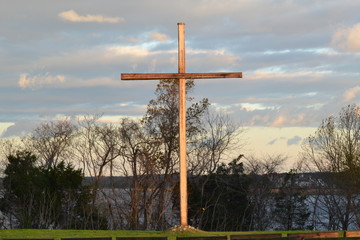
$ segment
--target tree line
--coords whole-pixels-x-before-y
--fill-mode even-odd
[[[155,92],[155,98],[149,102],[145,116],[140,119],[122,119],[119,124],[102,123],[99,116],[86,116],[76,119],[66,119],[42,123],[29,134],[19,140],[3,139],[1,146],[3,158],[3,185],[0,203],[0,221],[2,228],[108,229],[128,229],[163,230],[178,224],[179,217],[178,162],[178,86],[175,81],[160,81]],[[212,113],[208,99],[197,101],[188,97],[187,117],[189,206],[189,224],[200,229],[216,231],[259,230],[284,230],[315,229],[344,230],[360,225],[359,203],[359,140],[360,126],[359,107],[352,105],[343,109],[338,117],[330,117],[324,120],[316,133],[303,143],[304,150],[298,168],[283,174],[278,174],[286,158],[282,156],[268,156],[262,159],[242,155],[241,127],[226,116]],[[305,186],[301,178],[305,172],[320,172],[319,177],[307,179]],[[194,81],[187,81],[187,92],[194,88]],[[128,177],[126,182],[119,182],[117,176]],[[307,192],[308,189],[316,190],[316,194]],[[85,175],[92,181],[84,182]],[[233,160],[228,161],[231,153]]]

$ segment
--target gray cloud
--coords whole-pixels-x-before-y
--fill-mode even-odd
[[[297,145],[301,142],[302,138],[298,136],[296,136],[292,137],[294,138],[288,139],[287,144],[288,146],[293,145]]]
[[[348,0],[342,1],[269,1],[251,0],[199,1],[185,0],[180,2],[160,0],[150,1],[108,1],[106,5],[93,0],[85,4],[68,0],[49,5],[45,0],[35,0],[31,11],[11,0],[0,11],[0,87],[0,121],[16,121],[20,119],[35,119],[41,116],[70,115],[89,113],[103,113],[107,115],[140,115],[144,113],[144,108],[153,95],[157,82],[120,82],[121,72],[177,72],[177,22],[186,22],[187,72],[233,71],[243,71],[243,79],[196,80],[197,87],[192,94],[198,99],[206,97],[214,104],[214,108],[228,113],[236,120],[250,126],[317,126],[323,118],[338,112],[344,104],[359,103],[359,57],[358,50],[359,24],[358,12],[360,2]]]
[[[267,143],[267,145],[274,145],[279,139],[276,138],[272,140]]]

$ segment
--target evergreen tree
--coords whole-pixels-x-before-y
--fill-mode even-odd
[[[61,162],[51,167],[37,166],[37,157],[28,151],[23,151],[7,157],[8,163],[4,172],[5,176],[3,181],[4,189],[4,195],[1,199],[0,206],[1,210],[8,218],[13,227],[24,228],[84,228],[88,227],[89,223],[95,219],[86,211],[90,196],[88,187],[82,185],[83,177],[81,170],[76,170],[72,165]]]
[[[18,228],[33,228],[34,216],[38,213],[34,212],[39,208],[38,204],[35,200],[38,196],[42,196],[41,188],[38,187],[44,183],[38,177],[40,173],[39,169],[35,167],[36,157],[28,151],[24,151],[22,152],[17,152],[16,155],[12,155],[8,156],[8,164],[4,172],[5,173],[5,177],[3,181],[4,191],[4,195],[1,201],[1,211],[11,220],[15,220],[18,224]],[[14,221],[10,221],[11,225]]]
[[[244,174],[243,163],[239,162],[242,155],[240,157],[235,159],[226,165],[223,163],[218,166],[216,173],[210,174],[207,176],[202,176],[198,179],[193,179],[190,182],[190,196],[189,200],[190,204],[189,215],[191,220],[191,224],[204,230],[213,231],[233,231],[248,230],[249,220],[250,206],[247,200],[247,195],[249,183],[247,176]]]
[[[290,170],[290,172],[285,175],[282,185],[280,187],[278,192],[275,197],[275,208],[273,213],[274,219],[277,224],[277,230],[301,230],[312,229],[312,227],[307,225],[307,221],[310,215],[310,211],[308,209],[305,201],[306,197],[302,192],[298,182],[298,175],[295,170]]]

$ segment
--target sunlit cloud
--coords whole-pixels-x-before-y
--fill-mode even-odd
[[[360,86],[356,86],[354,87],[349,89],[344,93],[343,98],[343,102],[348,102],[354,99],[358,94],[359,92],[360,94]]]
[[[333,34],[331,45],[335,48],[341,51],[348,52],[360,52],[360,23],[359,23],[347,28],[341,29],[335,32],[334,36]]]
[[[53,76],[49,73],[39,74],[31,76],[31,75],[27,73],[22,73],[24,74],[20,74],[18,82],[19,87],[24,89],[28,88],[33,89],[37,89],[45,86],[50,85],[57,83],[64,83],[65,81],[65,76],[61,75],[57,75]]]
[[[119,17],[107,17],[100,15],[92,15],[88,14],[83,16],[78,14],[77,12],[73,10],[68,10],[70,11],[65,11],[58,14],[59,17],[65,20],[72,22],[91,22],[110,23],[116,23],[124,21],[124,19]]]
[[[279,127],[291,125],[297,125],[301,124],[304,120],[305,118],[305,114],[298,114],[297,116],[293,117],[291,117],[283,115],[279,115],[271,124],[271,126],[275,127]]]
[[[311,53],[321,55],[328,55],[328,56],[336,54],[336,53],[333,49],[329,48],[300,48],[298,49],[293,49],[275,50],[268,50],[263,53],[265,55],[276,55],[287,54],[294,53],[292,54],[301,53]]]
[[[149,36],[152,39],[156,41],[162,42],[166,42],[170,40],[168,39],[170,39],[168,35],[162,33],[156,32],[152,32],[154,33],[150,33]]]
[[[225,105],[217,103],[212,103],[211,105],[213,109],[217,112],[225,114],[229,114],[233,113],[233,111],[232,106],[228,105]]]
[[[274,106],[266,106],[260,103],[244,103],[240,105],[242,106],[241,107],[245,109],[246,111],[251,112],[257,110],[263,110],[270,109],[274,109]]]
[[[287,121],[288,123],[288,118],[285,116],[281,115],[277,117],[276,120],[270,125],[277,127],[284,125]]]
[[[106,54],[110,56],[111,55],[129,55],[139,57],[144,57],[150,55],[151,53],[149,50],[143,47],[139,46],[111,46],[113,47],[108,47],[106,50]]]
[[[108,123],[116,123],[114,124],[120,123],[125,120],[132,121],[139,121],[141,120],[141,116],[137,116],[121,115],[105,115],[99,118],[99,122]]]
[[[323,103],[312,103],[314,104],[310,104],[306,106],[305,107],[305,108],[310,109],[312,109],[317,111],[321,109],[323,107],[324,107],[325,104]]]
[[[271,70],[268,69],[264,70],[259,70],[252,73],[248,73],[248,79],[256,80],[271,79],[285,79],[300,78],[319,77],[322,75],[314,72],[304,72],[290,73],[282,72],[281,69],[275,69]]]

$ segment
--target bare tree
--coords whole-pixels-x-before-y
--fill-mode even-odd
[[[119,156],[119,127],[112,124],[103,124],[98,121],[99,116],[88,116],[79,122],[80,128],[75,146],[76,156],[81,164],[85,174],[94,178],[99,181],[102,176],[106,175],[111,162]]]
[[[112,124],[102,124],[98,122],[99,116],[88,116],[79,122],[79,129],[76,141],[73,146],[74,150],[74,157],[84,172],[84,174],[91,178],[92,182],[92,209],[89,209],[89,215],[98,214],[101,219],[101,213],[97,212],[91,212],[93,209],[104,208],[104,206],[99,206],[104,203],[97,200],[102,199],[107,199],[107,194],[102,185],[103,176],[108,176],[111,171],[111,168],[115,159],[120,155],[120,148],[119,127]],[[94,228],[97,223],[93,221]],[[92,220],[95,218],[88,218]]]
[[[261,231],[268,230],[273,228],[273,210],[275,203],[274,194],[273,192],[279,184],[280,179],[279,174],[286,159],[287,158],[282,155],[269,156],[271,155],[261,158],[257,158],[252,156],[248,157],[245,157],[245,171],[248,175],[251,180],[250,183],[248,198],[250,203],[252,207],[250,229],[255,230]]]
[[[83,210],[86,216],[84,225],[97,229],[96,215],[107,215],[110,229],[146,229],[163,230],[173,225],[176,218],[177,206],[172,197],[178,193],[178,134],[178,85],[176,81],[160,81],[155,93],[156,98],[149,102],[146,115],[139,121],[132,121],[124,118],[119,125],[101,123],[98,116],[87,116],[77,122],[76,126],[68,119],[61,121],[44,123],[35,129],[28,137],[24,138],[24,146],[30,147],[40,160],[41,165],[49,169],[63,161],[71,161],[77,164],[82,169],[83,173],[91,179],[92,207]],[[207,98],[195,103],[192,98],[187,98],[190,105],[187,110],[187,119],[188,159],[190,175],[199,175],[213,173],[218,167],[219,163],[232,158],[228,153],[233,150],[240,151],[242,146],[239,142],[241,131],[238,126],[225,116],[209,114],[208,109],[209,104]],[[195,83],[190,79],[187,83],[187,92],[191,91]],[[109,184],[104,184],[104,176],[109,176],[111,180]],[[121,184],[118,175],[125,177]],[[40,211],[47,212],[45,204]],[[12,151],[10,146],[7,150]]]
[[[303,146],[304,150],[302,153],[304,163],[308,168],[309,171],[318,171],[322,173],[327,173],[318,183],[317,188],[324,192],[317,201],[322,201],[322,208],[326,210],[327,214],[326,222],[322,221],[323,225],[327,226],[328,229],[338,229],[347,230],[351,225],[356,223],[356,211],[359,207],[359,189],[360,178],[358,174],[360,167],[360,108],[355,105],[350,105],[342,109],[338,117],[332,116],[325,119],[321,124],[315,134],[309,137]]]
[[[218,190],[209,191],[208,186],[214,183],[214,175],[222,163],[230,160],[234,155],[242,157],[241,153],[243,145],[241,134],[243,130],[239,125],[231,120],[227,115],[215,114],[207,110],[201,120],[201,129],[188,140],[188,165],[190,192],[189,198],[193,205],[189,210],[189,215],[191,224],[196,227],[201,228],[214,229],[209,226],[215,224],[215,220],[209,219],[209,212],[214,213],[219,210],[221,197]],[[225,217],[221,222],[216,223],[222,230],[227,229],[230,219]],[[237,228],[241,228],[242,224],[238,224]],[[224,213],[227,211],[221,210],[220,212]],[[224,181],[226,177],[222,176]],[[242,216],[239,212],[238,216]]]
[[[15,155],[18,151],[24,151],[26,146],[24,145],[22,140],[21,138],[14,137],[10,138],[0,138],[0,170],[1,173],[2,175],[6,167],[7,161],[7,157],[11,155]]]
[[[60,120],[45,122],[40,124],[26,136],[15,138],[1,139],[1,146],[0,151],[4,158],[19,151],[25,150],[30,151],[36,155],[38,160],[39,164],[47,168],[55,167],[59,162],[63,161],[67,162],[71,160],[71,152],[70,148],[76,135],[77,129],[70,119],[63,119],[65,120]]]
[[[161,174],[163,172],[159,163],[161,154],[161,143],[150,135],[146,134],[145,128],[141,123],[127,120],[123,120],[121,127],[121,140],[122,144],[120,162],[118,169],[120,174],[131,178],[131,184],[125,190],[126,194],[120,197],[125,205],[122,212],[126,217],[127,224],[129,229],[152,229],[156,227],[158,220],[166,212],[157,213],[154,209],[159,199],[159,195],[164,184],[164,180]]]
[[[222,161],[226,161],[230,159],[234,156],[239,156],[245,143],[242,141],[241,135],[244,131],[239,124],[231,120],[228,116],[220,114],[215,114],[207,110],[202,119],[201,130],[197,134],[192,136],[189,140],[188,167],[190,175],[195,176],[199,176],[205,174],[209,174],[214,172]]]
[[[72,142],[76,134],[76,126],[68,119],[63,120],[52,121],[41,124],[32,131],[29,136],[23,139],[28,149],[32,151],[35,155],[36,154],[43,167],[50,168],[56,166],[60,161],[64,161],[68,162],[71,158],[70,151],[70,147],[72,146]]]
[[[179,159],[178,152],[179,148],[178,135],[178,114],[179,110],[178,93],[178,81],[168,80],[160,81],[155,92],[156,98],[150,101],[143,122],[147,133],[157,140],[160,144],[159,149],[160,149],[157,162],[160,172],[162,180],[157,197],[157,204],[153,208],[156,213],[154,216],[159,216],[152,222],[157,222],[155,229],[166,229],[171,225],[164,214],[165,210],[169,204],[168,203],[177,183],[174,177],[178,175],[178,163]],[[209,104],[207,99],[204,99],[199,102],[191,103],[193,99],[188,97],[188,102],[192,104],[187,109],[187,138],[191,139],[202,131],[201,122],[202,124],[202,117],[205,113]],[[190,92],[194,86],[194,82],[189,79],[186,83],[187,92]]]

